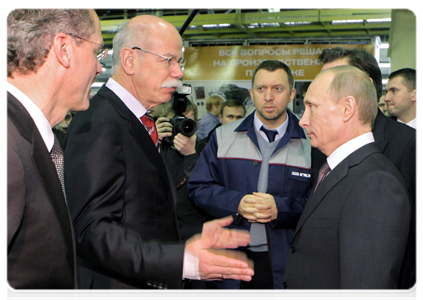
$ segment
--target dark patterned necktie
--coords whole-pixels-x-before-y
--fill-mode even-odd
[[[267,129],[263,126],[262,125],[261,129],[266,135],[269,141],[269,143],[273,142],[275,139],[275,137],[278,132],[275,130],[271,130]]]
[[[59,142],[55,134],[54,136],[54,144],[52,149],[50,153],[50,155],[55,166],[60,182],[62,186],[63,193],[65,197],[65,201],[66,199],[65,189],[64,182],[64,156]]]
[[[322,166],[319,171],[318,180],[317,184],[314,190],[315,192],[318,186],[325,178],[330,172],[331,170],[327,162],[325,162]]]
[[[156,146],[157,148],[158,142],[158,135],[154,120],[153,119],[152,117],[147,114],[146,114],[141,117],[141,120],[143,124],[147,130],[154,143]]]

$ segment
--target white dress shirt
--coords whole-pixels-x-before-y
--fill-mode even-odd
[[[328,164],[331,170],[332,170],[342,161],[348,156],[355,151],[364,146],[375,141],[374,137],[372,132],[368,132],[357,137],[345,143],[336,149],[327,159]]]
[[[43,113],[37,105],[26,95],[13,85],[8,82],[6,84],[8,92],[14,96],[24,107],[30,115],[34,122],[47,148],[49,153],[53,147],[54,143],[54,134],[51,126],[49,122]]]

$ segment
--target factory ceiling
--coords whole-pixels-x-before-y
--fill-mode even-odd
[[[391,23],[391,9],[299,9],[295,10],[269,9],[206,9],[195,10],[191,9],[162,9],[158,10],[130,9],[123,10],[107,9],[98,9],[96,13],[100,16],[103,39],[106,45],[111,45],[113,38],[119,27],[135,16],[143,14],[149,14],[158,16],[170,22],[181,31],[181,27],[183,31],[182,36],[185,42],[194,43],[208,41],[238,41],[252,40],[256,41],[265,40],[285,39],[290,40],[310,38],[335,38],[375,37],[373,36],[388,37]]]

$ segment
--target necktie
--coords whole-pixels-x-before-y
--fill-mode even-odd
[[[318,186],[325,178],[330,172],[331,170],[327,162],[325,162],[322,166],[319,171],[318,180],[318,181],[314,190],[315,192]]]
[[[275,139],[275,137],[278,132],[275,130],[271,130],[267,129],[263,126],[262,125],[261,129],[266,135],[268,137],[269,143],[274,141]]]
[[[141,117],[141,120],[143,124],[147,130],[154,143],[156,146],[157,148],[158,142],[158,137],[157,130],[155,126],[155,123],[152,117],[147,114],[146,114]]]
[[[50,153],[50,155],[54,164],[60,181],[65,198],[66,199],[65,189],[64,182],[64,156],[59,142],[55,134],[54,137],[54,144],[52,149]]]

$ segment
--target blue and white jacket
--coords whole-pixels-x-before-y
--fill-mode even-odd
[[[214,218],[219,218],[232,215],[234,222],[230,227],[249,230],[251,223],[236,212],[242,198],[246,195],[257,191],[257,186],[262,159],[254,127],[254,111],[244,119],[232,122],[216,129],[200,156],[188,183],[189,196],[195,204]],[[296,116],[288,110],[289,122],[285,135],[281,138],[270,159],[267,193],[273,195],[278,209],[278,215],[276,220],[266,224],[266,228],[272,265],[274,288],[281,288],[291,241],[297,222],[304,207],[311,188],[311,178],[310,174],[311,162],[311,146]],[[225,280],[221,283],[220,288],[239,288],[240,281],[230,280]]]

